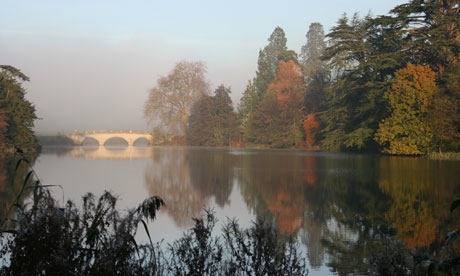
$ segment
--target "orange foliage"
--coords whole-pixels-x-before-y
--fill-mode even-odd
[[[268,203],[267,206],[274,216],[279,229],[282,234],[295,234],[300,228],[302,224],[303,206],[303,200],[300,193],[294,193],[286,188],[288,187],[282,187],[282,186],[277,189],[276,193],[276,197],[274,201]]]
[[[302,80],[300,68],[294,61],[290,60],[288,62],[280,61],[275,79],[268,87],[268,91],[275,93],[277,97],[278,103],[283,103],[289,100],[300,100],[300,94],[302,87]]]
[[[314,113],[310,113],[306,118],[304,122],[303,126],[305,133],[306,139],[306,143],[307,147],[312,147],[316,142],[316,138],[319,132],[319,124],[315,114]]]
[[[316,157],[312,156],[306,156],[304,160],[305,168],[305,172],[304,176],[307,183],[311,186],[315,186],[316,180]]]

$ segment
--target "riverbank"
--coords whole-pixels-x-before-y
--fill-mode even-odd
[[[460,152],[432,152],[426,155],[428,159],[441,160],[460,160]]]

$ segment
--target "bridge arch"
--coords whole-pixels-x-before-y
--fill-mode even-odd
[[[110,146],[110,144],[115,143],[115,144],[117,143],[125,147],[128,146],[130,146],[130,141],[122,137],[118,136],[114,135],[116,136],[108,137],[106,138],[101,145],[106,146],[107,146],[107,142]]]
[[[81,140],[80,144],[83,146],[100,146],[100,141],[97,139],[93,137],[85,137]]]
[[[147,139],[149,138],[143,137],[139,137],[135,139],[134,138],[133,145],[134,146],[144,146],[144,144],[149,145],[151,146],[152,144],[151,140]]]

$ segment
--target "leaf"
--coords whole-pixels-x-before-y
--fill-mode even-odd
[[[153,248],[153,244],[148,228],[146,223],[142,218],[141,221],[148,236],[150,242]]]
[[[451,212],[460,206],[460,198],[458,199],[453,201],[450,207],[450,212]]]
[[[139,249],[137,243],[132,235],[129,235],[129,239],[131,243],[132,242],[134,245],[136,249],[136,251],[138,255],[138,257],[140,256],[139,251]]]
[[[33,172],[34,171],[29,171],[25,178],[24,183],[24,185],[26,185]]]
[[[24,159],[19,159],[17,162],[15,169],[15,173],[17,171],[20,165],[23,160]]]

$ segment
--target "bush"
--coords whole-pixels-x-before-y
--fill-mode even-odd
[[[77,209],[75,203],[68,201],[64,208],[60,208],[47,189],[38,187],[33,196],[33,205],[29,208],[19,210],[15,229],[2,232],[3,238],[0,253],[0,275],[306,275],[305,258],[297,252],[298,245],[292,237],[281,235],[277,229],[258,218],[248,230],[241,230],[236,220],[229,221],[223,226],[222,236],[218,237],[211,233],[217,221],[212,211],[206,211],[204,218],[195,218],[195,226],[184,234],[185,235],[165,249],[158,243],[153,245],[146,223],[146,219],[154,219],[158,210],[164,204],[160,197],[153,197],[146,200],[137,208],[126,211],[123,216],[116,208],[117,198],[108,191],[98,198],[91,194],[84,196],[81,210]],[[151,243],[138,245],[134,238],[141,223],[145,227]]]

